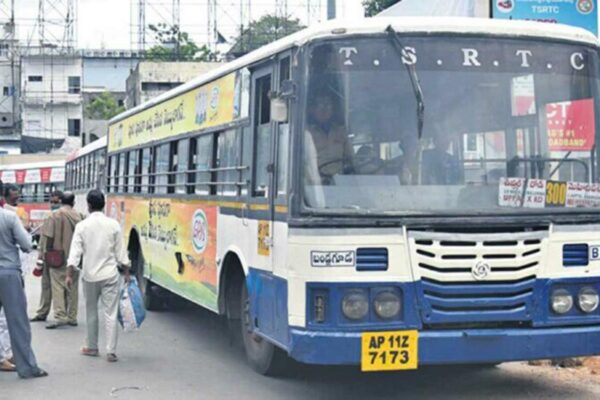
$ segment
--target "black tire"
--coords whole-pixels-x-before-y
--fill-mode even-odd
[[[246,285],[242,283],[241,294],[241,334],[243,339],[243,343],[247,359],[253,370],[262,375],[271,376],[277,376],[283,374],[288,368],[290,361],[287,355],[280,349],[271,343],[253,333],[253,324],[250,317],[250,303],[247,290]]]

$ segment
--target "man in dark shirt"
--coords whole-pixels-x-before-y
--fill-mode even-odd
[[[460,183],[462,179],[460,161],[455,153],[450,153],[452,138],[451,134],[439,133],[433,138],[434,148],[423,151],[422,158],[422,183],[426,185],[455,185]]]

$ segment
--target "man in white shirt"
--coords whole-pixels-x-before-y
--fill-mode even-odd
[[[122,265],[126,284],[130,281],[129,271],[130,263],[123,242],[122,232],[118,222],[104,215],[105,198],[100,190],[91,190],[87,196],[88,207],[90,214],[86,219],[76,225],[67,263],[68,267],[66,283],[69,288],[72,284],[75,268],[81,264],[83,284],[83,290],[86,301],[86,315],[87,335],[86,346],[81,349],[82,354],[88,356],[98,356],[98,301],[100,300],[104,309],[105,325],[105,330],[107,337],[107,360],[112,363],[118,360],[116,353],[118,330],[117,318],[121,281],[118,267]]]

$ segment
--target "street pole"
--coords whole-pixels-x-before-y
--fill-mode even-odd
[[[336,0],[328,0],[327,7],[327,18],[328,20],[335,19],[336,17]]]

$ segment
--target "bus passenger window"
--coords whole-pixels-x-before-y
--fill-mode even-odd
[[[253,197],[268,197],[269,175],[267,168],[271,159],[271,131],[270,104],[269,93],[271,89],[271,74],[256,80],[255,105],[255,150],[254,172]]]
[[[151,173],[150,166],[150,148],[144,148],[142,151],[141,172],[140,170],[141,178],[141,193],[148,193],[149,177]]]
[[[196,140],[196,152],[195,161],[196,179],[195,193],[201,195],[209,195],[211,191],[210,186],[212,174],[211,170],[213,165],[213,135],[210,134],[200,136]]]
[[[176,172],[177,172],[175,182],[176,183],[175,192],[178,194],[186,194],[187,175],[187,171],[189,159],[189,146],[190,140],[188,139],[178,141],[177,160],[175,168]]]
[[[186,152],[187,157],[188,159],[186,176],[185,181],[185,194],[194,194],[195,189],[196,177],[194,172],[196,168],[196,138],[191,138],[193,139],[189,139],[189,147]]]
[[[177,154],[178,147],[178,143],[179,142],[175,141],[170,143],[169,152],[168,184],[167,191],[169,193],[175,193],[176,177],[178,161],[178,152]]]
[[[241,149],[238,130],[228,130],[218,135],[217,154],[217,167],[218,165],[217,180],[218,184],[217,189],[217,194],[224,196],[234,196],[238,195],[239,172],[237,168],[240,164],[240,155]]]
[[[159,146],[156,148],[157,154],[156,153],[155,170],[155,183],[156,187],[155,189],[155,193],[160,194],[166,194],[168,186],[169,181],[168,176],[169,171],[170,151],[170,144],[168,143]]]
[[[129,157],[129,166],[127,176],[128,174],[128,191],[132,193],[135,192],[135,182],[137,178],[136,176],[137,162],[138,157],[137,154],[137,150],[136,150],[129,152],[128,159]]]

